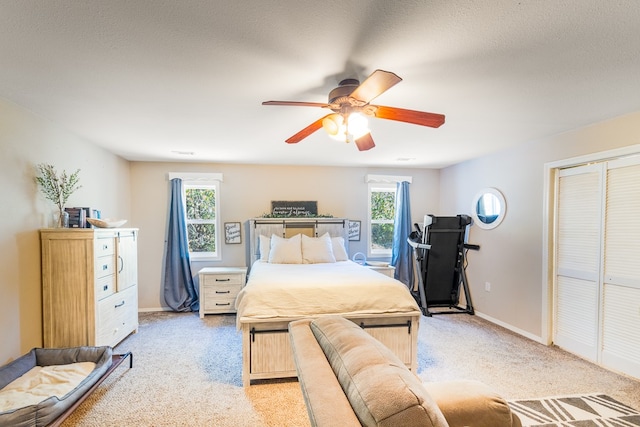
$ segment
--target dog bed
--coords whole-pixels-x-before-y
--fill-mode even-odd
[[[132,354],[114,355],[111,347],[79,347],[55,349],[34,348],[28,353],[0,368],[0,427],[7,426],[18,427],[27,426],[34,427],[58,425],[127,357]]]

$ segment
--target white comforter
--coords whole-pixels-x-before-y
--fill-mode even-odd
[[[350,261],[315,264],[274,264],[258,261],[252,267],[248,282],[238,295],[236,302],[239,323],[245,318],[298,318],[326,314],[371,314],[419,312],[419,307],[404,284],[389,277]]]

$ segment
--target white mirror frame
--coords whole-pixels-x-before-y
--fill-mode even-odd
[[[489,230],[497,227],[503,220],[506,214],[506,202],[504,197],[502,193],[498,190],[494,188],[489,187],[483,189],[476,194],[473,200],[471,210],[471,214],[475,224],[480,228]],[[500,213],[494,221],[490,223],[485,223],[478,218],[477,205],[481,197],[487,194],[493,195],[498,199],[500,206]]]

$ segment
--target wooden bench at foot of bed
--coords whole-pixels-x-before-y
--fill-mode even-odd
[[[243,387],[248,387],[252,380],[275,379],[297,377],[296,369],[288,333],[288,325],[295,318],[287,319],[255,319],[244,317],[240,319],[243,345],[242,372]],[[382,342],[400,358],[411,371],[416,372],[417,368],[417,342],[420,312],[368,315],[350,315],[345,317],[359,325],[372,336]]]

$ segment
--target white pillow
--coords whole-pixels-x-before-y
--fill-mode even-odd
[[[322,263],[335,263],[336,261],[333,252],[331,239],[328,233],[327,233],[322,236],[317,238],[313,238],[302,234],[302,251],[303,263],[309,264]]]
[[[269,262],[269,256],[271,240],[269,237],[260,234],[259,239],[259,259],[265,262]]]
[[[336,261],[348,261],[348,255],[345,248],[344,243],[344,237],[332,237],[331,240],[333,253]]]
[[[274,235],[271,236],[271,242],[269,256],[269,263],[286,264],[302,264],[301,235],[298,234],[288,239],[287,239]]]

